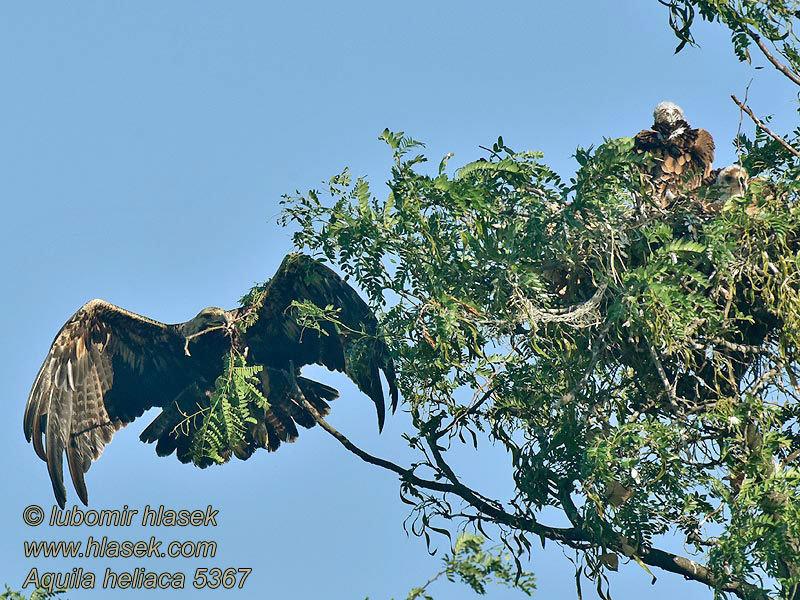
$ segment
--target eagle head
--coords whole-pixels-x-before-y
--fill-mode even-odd
[[[229,322],[227,311],[218,307],[206,307],[199,312],[193,319],[179,325],[180,333],[185,337],[189,337],[209,329],[216,327],[227,326]]]
[[[676,104],[666,101],[658,104],[654,110],[654,124],[659,125],[666,126],[671,129],[676,126],[681,122],[685,120],[682,110]]]
[[[727,166],[720,170],[717,175],[715,183],[720,189],[720,199],[726,201],[732,197],[744,195],[749,179],[747,171],[739,165],[734,164]]]

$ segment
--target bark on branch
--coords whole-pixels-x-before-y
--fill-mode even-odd
[[[800,158],[800,152],[794,148],[783,138],[772,131],[760,120],[756,117],[752,110],[739,100],[735,95],[731,95],[732,100],[751,118],[758,128],[766,133],[778,142],[788,151],[796,157]]]
[[[773,65],[776,69],[796,84],[800,86],[800,76],[790,69],[784,64],[778,60],[770,50],[760,35],[751,29],[747,28],[747,33],[751,39],[753,39],[761,51],[765,56]]]

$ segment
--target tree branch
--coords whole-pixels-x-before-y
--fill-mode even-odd
[[[500,524],[532,533],[541,537],[578,549],[586,549],[599,543],[589,533],[577,527],[569,528],[558,528],[542,525],[533,519],[507,513],[500,508],[498,503],[486,499],[460,482],[450,467],[445,462],[431,434],[428,440],[435,462],[451,483],[443,483],[424,479],[415,475],[411,469],[404,468],[392,462],[372,455],[360,449],[345,436],[325,421],[309,402],[304,399],[303,404],[323,429],[335,438],[346,448],[364,461],[396,473],[405,481],[422,488],[457,495],[485,515]],[[743,600],[764,599],[769,598],[766,591],[749,583],[734,581],[720,585],[707,567],[690,559],[654,548],[641,548],[637,555],[642,562],[724,591],[731,592]],[[614,549],[625,554],[620,543]]]
[[[735,95],[731,95],[732,100],[753,120],[757,127],[766,133],[781,144],[784,148],[796,157],[800,158],[800,152],[794,148],[783,138],[772,131],[761,121],[756,117],[749,107],[740,101],[738,99]]]
[[[796,84],[800,86],[800,77],[785,65],[777,59],[769,49],[759,34],[749,28],[746,28],[748,36],[752,38],[765,56],[773,65],[780,72]]]
[[[303,404],[323,429],[335,438],[348,450],[366,462],[383,468],[400,475],[401,479],[419,487],[434,491],[455,494],[485,515],[499,523],[537,535],[579,549],[586,549],[588,545],[595,545],[599,542],[578,526],[580,520],[570,498],[569,507],[574,510],[572,522],[577,526],[568,529],[545,526],[533,519],[506,513],[498,502],[488,499],[461,483],[443,457],[436,441],[438,437],[432,432],[426,439],[437,466],[450,483],[436,482],[419,477],[410,469],[404,468],[390,461],[372,455],[361,449],[323,419],[312,405],[304,399]],[[732,581],[721,585],[707,567],[688,558],[654,548],[643,548],[638,550],[638,557],[642,562],[721,590],[730,592],[745,600],[768,598],[767,591],[746,582]],[[615,550],[626,554],[620,542]]]
[[[459,482],[452,471],[447,468],[455,481],[449,484],[423,479],[414,474],[412,469],[406,469],[392,462],[372,455],[360,449],[346,437],[324,420],[309,402],[304,399],[303,404],[322,428],[336,439],[346,448],[364,461],[399,474],[401,479],[419,487],[436,491],[455,494],[479,510],[499,523],[536,534],[578,548],[584,547],[581,542],[589,541],[582,532],[576,530],[551,527],[543,525],[532,519],[510,514],[499,508],[499,503],[485,499]],[[438,455],[438,448],[434,455]]]
[[[673,408],[677,408],[678,404],[678,399],[676,394],[675,387],[669,380],[658,356],[655,350],[648,340],[647,343],[648,349],[652,360],[656,368],[658,374],[662,382],[664,389]]]
[[[453,486],[446,484],[421,478],[414,474],[413,469],[404,468],[392,462],[372,455],[360,449],[345,436],[326,422],[318,412],[305,398],[303,402],[305,408],[312,414],[319,425],[326,431],[335,438],[348,450],[366,462],[383,468],[396,473],[400,475],[401,479],[417,486],[436,491],[448,493],[455,493]]]
[[[641,549],[639,556],[644,563],[681,575],[688,579],[694,580],[713,588],[732,593],[743,600],[766,599],[770,597],[767,591],[747,582],[733,581],[720,585],[716,577],[703,565],[687,558],[654,548],[649,549]]]

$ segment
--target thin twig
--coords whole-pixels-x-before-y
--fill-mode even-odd
[[[186,356],[191,356],[189,349],[189,344],[191,340],[195,338],[217,330],[229,330],[230,326],[229,323],[225,325],[220,325],[205,329],[185,337],[185,341],[184,350]]]
[[[787,150],[796,157],[800,158],[800,152],[794,148],[783,138],[772,131],[761,121],[755,116],[751,109],[741,102],[735,95],[731,95],[732,100],[753,120],[756,126],[776,140]]]
[[[432,577],[420,587],[413,590],[412,591],[407,598],[407,600],[415,600],[423,595],[428,587],[437,580],[443,575],[447,572],[446,568],[445,570],[440,571]],[[425,596],[426,598],[429,596]]]
[[[769,383],[771,379],[783,371],[785,364],[780,360],[775,363],[775,366],[760,376],[754,385],[751,394],[756,395],[760,393]]]
[[[494,373],[486,383],[490,386],[481,397],[463,412],[456,416],[448,426],[436,433],[435,439],[439,439],[444,435],[451,430],[468,416],[474,413],[481,405],[487,401],[496,390],[497,388],[490,385],[495,375]]]
[[[502,158],[498,153],[491,149],[487,147],[480,145],[478,147],[492,154],[492,155],[500,160],[502,160]]]
[[[740,115],[737,132],[736,139],[737,162],[741,168],[743,166],[741,161],[742,157],[741,144],[742,129],[744,113],[740,107]],[[746,104],[748,100],[749,90],[753,81],[752,77],[746,88],[744,98],[743,104],[747,105]]]
[[[498,501],[492,500],[461,483],[453,470],[446,462],[441,454],[441,450],[437,443],[436,438],[432,435],[428,435],[426,440],[433,456],[437,467],[459,492],[458,494],[472,505],[478,507],[482,505],[488,506],[495,510],[502,511],[502,506]],[[484,512],[484,508],[479,508]]]

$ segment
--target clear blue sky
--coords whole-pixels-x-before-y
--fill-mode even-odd
[[[697,30],[702,47],[676,55],[663,8],[655,0],[524,2],[283,3],[139,0],[131,3],[4,1],[0,7],[0,193],[4,209],[0,242],[5,290],[2,296],[0,366],[6,414],[1,426],[4,494],[0,495],[0,580],[18,588],[29,569],[67,571],[76,566],[102,574],[105,569],[191,572],[201,566],[254,568],[244,590],[207,592],[147,592],[147,598],[255,598],[398,599],[438,570],[438,559],[427,556],[424,541],[402,532],[408,507],[400,502],[396,477],[356,460],[322,430],[304,431],[296,445],[203,471],[158,456],[137,438],[155,411],[120,432],[87,477],[92,509],[163,504],[176,509],[212,506],[220,509],[219,527],[200,530],[113,530],[28,528],[20,517],[27,504],[53,505],[46,468],[23,438],[21,420],[27,392],[58,328],[84,302],[96,296],[165,322],[184,321],[208,304],[232,308],[254,281],[268,278],[291,247],[289,234],[275,224],[281,194],[315,187],[345,166],[370,177],[377,193],[388,177],[389,153],[376,138],[386,126],[427,142],[430,157],[455,152],[454,165],[476,158],[500,133],[511,148],[545,151],[546,160],[566,177],[574,172],[573,150],[635,132],[650,124],[653,105],[666,98],[681,104],[691,124],[709,129],[717,140],[717,165],[732,163],[739,114],[728,95],[742,95],[751,77],[750,101],[757,113],[774,112],[776,128],[786,130],[796,121],[790,88],[775,74],[736,63],[724,30],[705,26]],[[25,539],[79,539],[98,534],[117,539],[214,539],[220,546],[215,560],[26,560],[21,547]],[[408,423],[399,412],[378,436],[372,404],[341,377],[323,376],[341,389],[330,422],[368,450],[401,462],[408,460],[400,435]],[[662,572],[654,588],[644,570],[633,564],[623,566],[613,589],[616,598],[711,598],[707,589]],[[531,567],[538,576],[539,598],[574,597],[573,566],[554,545],[534,550]],[[490,448],[470,458],[470,483],[489,492],[509,489],[508,474],[501,453]],[[464,587],[446,584],[433,588],[437,600],[473,597]],[[108,592],[70,592],[68,598],[132,598],[146,592]],[[520,598],[521,594],[493,587],[491,599]]]

